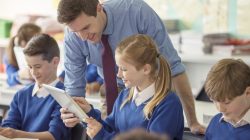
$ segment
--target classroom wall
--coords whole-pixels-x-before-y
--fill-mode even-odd
[[[186,1],[180,0],[144,0],[150,5],[151,5],[160,16],[161,18],[166,19],[181,19],[184,25],[183,26],[194,30],[203,33],[226,32],[230,32],[237,35],[249,38],[250,36],[250,27],[249,29],[250,21],[250,15],[249,17],[250,9],[250,1],[246,0],[184,0]]]
[[[1,11],[0,14],[0,18],[11,19],[15,19],[17,15],[28,15],[26,14],[33,15],[38,15],[51,16],[55,16],[56,18],[56,7],[55,2],[58,0],[0,0],[0,7]],[[16,6],[13,6],[14,5]]]
[[[160,16],[163,19],[182,19],[184,27],[192,29],[202,33],[219,32],[229,32],[240,35],[245,36],[250,36],[250,28],[247,26],[250,25],[250,16],[247,14],[250,13],[250,1],[246,0],[184,0],[145,0]],[[56,17],[56,4],[60,0],[0,0],[0,7],[1,11],[0,14],[0,18],[15,19],[16,15],[27,14],[33,14],[48,15]],[[15,3],[15,6],[12,5]]]

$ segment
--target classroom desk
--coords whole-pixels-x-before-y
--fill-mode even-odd
[[[216,108],[214,104],[210,102],[199,101],[195,101],[196,113],[197,118],[199,122],[205,126],[207,126],[209,123],[212,117],[218,113],[219,113]],[[16,92],[15,90],[6,88],[8,89],[4,89],[4,92],[0,93],[0,106],[6,108],[7,108],[12,100],[13,97]],[[101,107],[101,100],[99,96],[97,95],[93,95],[95,96],[88,96],[86,97],[87,101],[89,101],[95,108],[100,109]],[[187,126],[187,122],[185,117],[185,126]]]
[[[214,104],[210,102],[199,101],[195,101],[196,113],[197,118],[199,122],[205,126],[207,126],[210,121],[210,120],[212,117],[213,116],[218,113],[218,112]],[[17,91],[17,90],[21,88],[19,85],[19,87],[11,88],[6,86],[6,85],[7,84],[2,82],[5,81],[0,79],[0,107],[4,108],[8,108],[11,102],[13,97]],[[100,109],[101,107],[101,100],[99,96],[98,95],[94,95],[92,96],[87,96],[86,98],[95,108]],[[185,117],[185,126],[187,126],[187,122]]]
[[[23,87],[17,86],[19,87],[6,87],[2,86],[4,87],[0,87],[1,88],[0,93],[0,108],[5,108],[6,110],[10,104],[15,94],[18,90],[22,88]],[[97,95],[90,95],[92,96],[88,96],[87,95],[86,100],[96,108],[99,109],[101,108],[101,100],[99,96]]]

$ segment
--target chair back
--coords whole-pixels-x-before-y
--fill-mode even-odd
[[[90,140],[90,139],[87,134],[86,132],[86,128],[84,128],[81,124],[77,124],[76,126],[71,129],[71,140]]]

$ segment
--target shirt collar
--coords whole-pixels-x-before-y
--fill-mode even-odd
[[[103,6],[102,4],[105,13],[107,17],[106,16],[107,23],[106,21],[106,26],[103,32],[104,35],[108,35],[113,33],[114,27],[113,17],[111,12],[109,8],[110,7],[108,7],[103,4]]]
[[[248,110],[245,115],[244,115],[242,119],[245,120],[249,125],[250,123],[250,109],[248,109]]]
[[[37,83],[36,83],[33,89],[32,93],[32,97],[36,95],[36,96],[40,98],[41,97],[45,98],[46,97],[50,94],[42,87],[40,89]],[[60,81],[57,79],[55,80],[48,85],[53,86],[54,86],[55,88],[56,84]]]
[[[231,124],[232,126],[236,128],[239,127],[243,126],[247,124],[250,124],[250,109],[248,109],[248,110],[242,118],[241,120],[235,123],[229,120],[224,119],[224,118],[223,114],[221,118],[220,117],[220,122],[224,121]]]
[[[155,93],[155,83],[152,83],[152,84],[140,92],[139,92],[137,88],[134,88],[133,100],[134,100],[136,105],[138,106],[140,105],[152,97]]]

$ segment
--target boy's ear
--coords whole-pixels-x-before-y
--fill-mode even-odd
[[[250,86],[248,86],[245,91],[246,96],[250,98]]]
[[[55,57],[52,59],[52,63],[55,65],[58,65],[60,61],[60,58],[59,57]]]
[[[144,72],[146,75],[150,74],[151,70],[151,66],[149,64],[145,64],[143,68]]]

